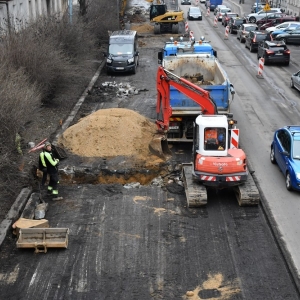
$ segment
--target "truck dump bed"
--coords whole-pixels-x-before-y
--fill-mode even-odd
[[[170,71],[178,76],[186,79],[206,90],[210,92],[211,97],[217,105],[219,113],[224,113],[229,112],[229,99],[231,94],[230,85],[227,74],[223,69],[218,61],[214,56],[207,54],[177,54],[177,56],[165,56],[162,63],[164,68]],[[201,109],[198,104],[188,98],[173,87],[170,87],[170,93],[171,104],[174,116],[185,114],[184,111],[188,111],[189,115],[193,110],[197,115]]]

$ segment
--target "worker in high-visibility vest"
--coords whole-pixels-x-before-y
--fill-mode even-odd
[[[51,143],[46,141],[45,145],[44,154],[44,159],[47,166],[47,171],[50,177],[50,180],[48,186],[48,194],[52,194],[52,195],[57,197],[58,195],[58,180],[59,182],[58,173],[58,167],[59,159],[55,159],[52,153]]]
[[[44,152],[46,148],[44,145],[44,148],[42,152],[40,153],[39,158],[39,169],[43,174],[42,180],[41,183],[42,186],[46,186],[45,185],[47,178],[47,174],[48,174],[47,170],[47,166],[45,160],[44,154],[45,154]]]

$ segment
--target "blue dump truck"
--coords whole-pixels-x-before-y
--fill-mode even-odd
[[[209,92],[210,96],[217,106],[218,114],[223,114],[231,118],[230,107],[230,103],[233,99],[235,91],[226,73],[220,64],[217,58],[217,53],[209,43],[202,38],[198,41],[192,40],[186,41],[181,37],[177,42],[171,38],[171,41],[166,43],[162,51],[158,53],[158,63],[162,65],[165,69],[180,77],[185,79],[201,87]],[[192,100],[172,86],[170,88],[170,102],[172,109],[172,115],[170,118],[169,129],[167,139],[171,142],[193,142],[193,124],[197,116],[201,114],[201,107]]]
[[[222,5],[222,1],[224,0],[207,0],[205,4],[206,8],[208,8],[209,6],[210,10],[210,11],[214,11],[214,10],[218,5]]]

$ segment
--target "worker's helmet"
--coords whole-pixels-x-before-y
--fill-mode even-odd
[[[48,146],[51,146],[51,143],[49,142],[45,142],[44,146],[45,150]]]
[[[205,39],[204,35],[203,37],[202,35],[200,38],[201,41],[204,41]]]

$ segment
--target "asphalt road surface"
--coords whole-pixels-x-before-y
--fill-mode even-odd
[[[230,191],[215,192],[210,190],[207,208],[193,209],[187,208],[185,195],[182,187],[174,183],[164,188],[157,186],[145,186],[129,189],[117,184],[103,185],[93,185],[85,184],[60,187],[64,197],[62,201],[49,202],[49,209],[46,216],[52,228],[70,228],[68,249],[49,249],[47,253],[34,254],[34,249],[16,249],[16,237],[9,235],[1,247],[0,266],[0,299],[167,299],[299,299],[299,294],[292,276],[269,222],[261,206],[240,208]],[[124,107],[135,110],[150,118],[155,119],[155,76],[157,68],[157,52],[167,38],[143,35],[140,40],[144,46],[140,48],[140,65],[136,75],[122,75],[107,77],[104,70],[100,75],[95,89],[79,111],[77,118],[95,110],[113,107]],[[127,82],[141,91],[136,95],[117,97],[113,91],[100,91],[101,84],[108,81]],[[190,161],[191,145],[173,145],[172,165]]]

